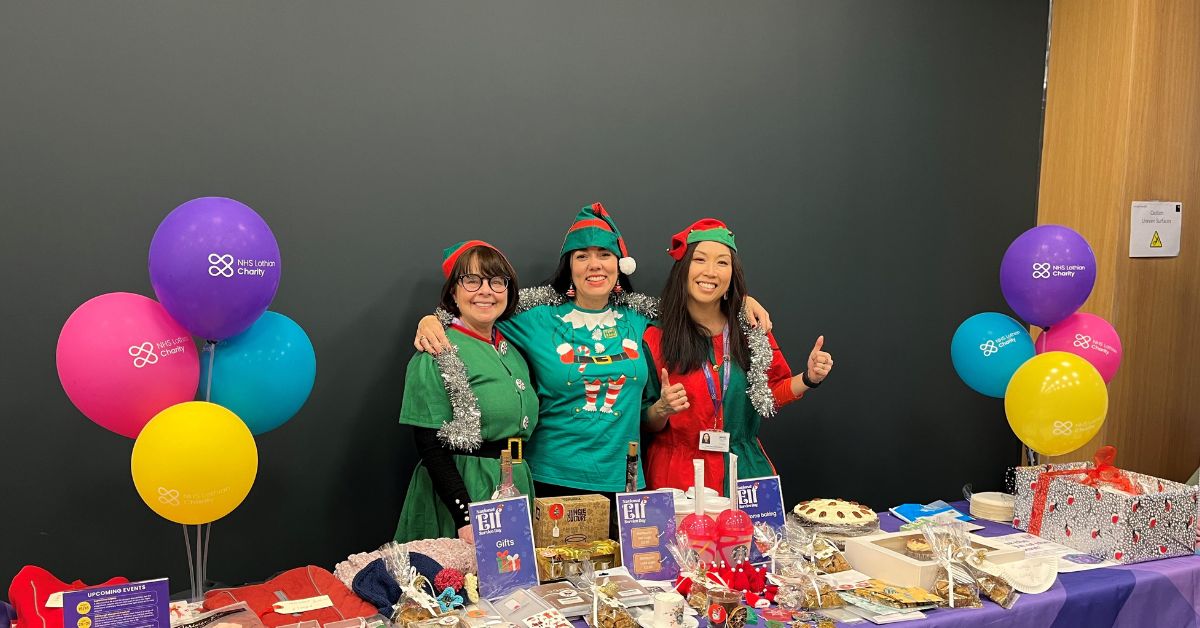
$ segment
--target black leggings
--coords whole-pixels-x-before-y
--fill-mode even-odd
[[[595,491],[539,482],[534,480],[534,490],[536,498],[551,497],[560,497],[584,494],[598,494],[604,496],[609,502],[610,509],[609,538],[613,540],[619,540],[619,535],[616,514],[615,492]]]

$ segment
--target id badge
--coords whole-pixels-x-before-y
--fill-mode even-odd
[[[702,451],[727,453],[729,450],[729,433],[718,430],[705,430],[700,432],[699,443],[699,449]]]

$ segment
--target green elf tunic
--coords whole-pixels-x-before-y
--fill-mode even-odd
[[[499,335],[494,343],[454,326],[446,330],[449,340],[457,348],[481,412],[481,437],[484,442],[515,438],[528,439],[537,425],[539,402],[525,358]],[[455,537],[463,522],[461,512],[454,516],[439,497],[424,463],[420,463],[414,470],[395,535],[396,542],[433,538]],[[420,428],[439,429],[453,417],[451,404],[435,356],[421,352],[411,358],[406,375],[400,423]],[[472,501],[489,500],[500,480],[499,458],[454,453],[454,462]],[[522,494],[534,496],[529,463],[520,462],[513,465],[513,481]]]

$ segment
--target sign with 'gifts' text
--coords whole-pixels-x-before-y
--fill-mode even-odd
[[[676,538],[674,499],[672,493],[659,491],[647,491],[616,494],[616,503],[622,559],[622,563],[636,580],[673,580],[679,573],[679,567],[667,548]]]
[[[474,538],[481,597],[489,600],[501,597],[513,591],[539,585],[539,579],[534,551],[534,544],[529,499],[524,496],[469,504],[469,513]]]
[[[63,596],[63,628],[170,628],[169,604],[170,592],[167,578],[154,580],[118,584],[65,592]]]
[[[779,531],[783,529],[786,514],[784,508],[779,475],[761,478],[738,479],[738,504],[740,509],[748,515],[754,524],[764,523]],[[765,560],[755,543],[751,543],[750,563],[758,563]]]

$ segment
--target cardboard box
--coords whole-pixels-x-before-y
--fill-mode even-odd
[[[609,538],[610,512],[610,502],[605,496],[597,494],[580,495],[546,498],[536,498],[534,502],[533,527],[535,546],[540,547],[594,541]]]
[[[1096,486],[1083,484],[1093,466],[1090,462],[1033,466],[1015,469],[1016,498],[1013,526],[1102,559],[1131,563],[1193,554],[1195,549],[1198,488],[1130,471],[1120,470],[1121,474],[1140,490],[1141,494],[1129,494],[1101,481]],[[1077,471],[1062,475],[1049,476],[1043,504],[1036,504],[1035,495],[1038,481],[1044,472]],[[1040,529],[1029,530],[1035,505],[1041,512]]]
[[[938,563],[932,560],[926,561],[918,560],[905,555],[905,545],[911,537],[925,538],[921,531],[904,531],[849,538],[846,541],[844,555],[854,569],[873,578],[904,587],[919,587],[932,591],[937,577]],[[988,561],[999,564],[1023,560],[1026,554],[1023,550],[972,534],[968,534],[972,546],[986,550]]]

